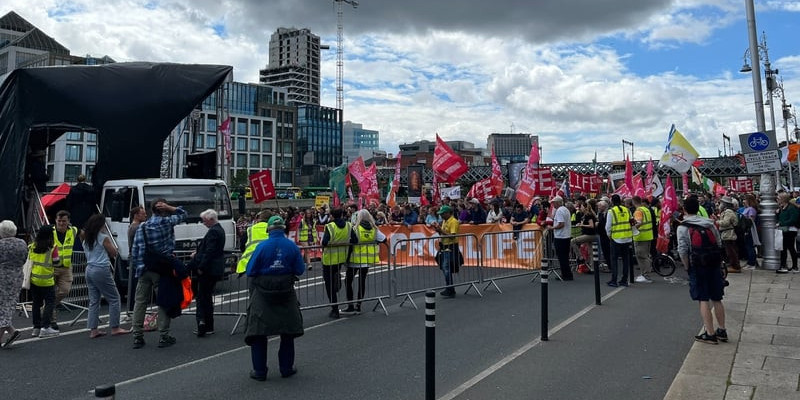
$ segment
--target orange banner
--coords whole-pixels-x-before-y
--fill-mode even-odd
[[[459,238],[460,249],[464,258],[464,265],[500,268],[514,268],[537,269],[541,268],[542,248],[542,230],[537,224],[524,225],[523,230],[535,230],[531,232],[521,232],[518,239],[514,239],[511,224],[490,224],[472,225],[464,224],[460,226],[459,235],[467,235]],[[378,228],[386,235],[389,243],[388,251],[395,252],[393,262],[399,265],[436,265],[434,257],[438,250],[439,234],[425,225],[413,225],[409,227],[402,225],[383,225]],[[390,259],[386,247],[380,246],[380,258],[382,262]]]

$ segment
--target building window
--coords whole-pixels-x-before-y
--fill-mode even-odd
[[[51,144],[48,148],[47,160],[48,162],[52,162],[55,161],[55,148],[56,150],[55,144]]]
[[[260,157],[257,155],[250,155],[250,168],[260,168],[259,162]]]
[[[243,168],[247,167],[247,155],[243,154],[237,154],[236,159],[236,167],[239,168]]]
[[[64,182],[73,182],[77,181],[77,177],[82,173],[82,169],[81,165],[76,165],[66,164],[64,171]]]
[[[250,126],[250,135],[253,136],[260,136],[261,130],[259,121],[251,121]]]
[[[66,140],[71,141],[82,141],[83,139],[83,133],[81,132],[67,132],[66,135]]]
[[[237,119],[236,130],[236,134],[246,136],[247,134],[247,120],[245,119]]]
[[[272,141],[270,140],[263,140],[263,147],[262,145],[263,152],[266,152],[271,153],[272,151]]]
[[[183,141],[182,147],[187,148],[189,145],[189,136],[190,136],[189,132],[184,132],[182,136],[182,143]]]
[[[86,161],[89,162],[95,162],[97,161],[96,156],[96,146],[94,145],[87,145],[86,148]]]
[[[90,132],[86,132],[87,140],[89,142],[93,143],[97,142],[97,133]]]
[[[250,145],[249,150],[252,152],[259,152],[260,150],[260,140],[256,139],[250,139]]]
[[[239,151],[246,151],[247,149],[247,139],[243,138],[236,138],[236,150]]]
[[[211,134],[207,136],[206,147],[208,149],[212,149],[216,148],[217,144],[217,139],[216,135],[212,134]]]
[[[85,174],[88,181],[90,182],[92,181],[93,173],[95,166],[93,165],[87,165]]]
[[[283,142],[283,153],[286,154],[292,154],[292,143],[290,142]]]
[[[273,125],[271,121],[266,121],[264,122],[263,131],[263,137],[269,137],[269,138],[273,137]]]
[[[200,134],[198,134],[195,139],[195,149],[202,149],[204,146],[204,135]]]
[[[217,121],[216,116],[211,116],[209,115],[206,120],[206,131],[209,132],[216,132],[217,130]]]
[[[48,165],[47,166],[47,172],[48,180],[53,181],[54,179],[54,165],[52,164]]]
[[[82,145],[70,144],[66,144],[66,152],[65,161],[82,161]]]
[[[262,164],[263,168],[272,168],[272,156],[270,155],[265,155],[263,156],[262,157]]]

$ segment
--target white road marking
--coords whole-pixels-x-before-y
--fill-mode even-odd
[[[484,370],[472,378],[468,380],[437,400],[449,400],[453,399],[514,360],[542,342],[537,338],[511,353],[493,365]],[[590,311],[598,305],[592,304],[568,318],[549,330],[549,336],[556,333]],[[603,302],[625,289],[621,287],[611,291],[611,292],[602,298]]]

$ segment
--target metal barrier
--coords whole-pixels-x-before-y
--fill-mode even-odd
[[[536,271],[532,277],[531,282],[535,281],[545,269],[548,273],[553,273],[559,280],[563,281],[563,280],[560,274],[560,267],[558,259],[555,252],[554,239],[553,233],[550,229],[543,231],[543,237],[541,242],[542,256],[541,262],[542,266],[540,270]]]
[[[430,290],[440,289],[446,286],[436,259],[441,239],[438,235],[431,237],[419,237],[399,240],[393,243],[391,256],[392,262],[391,270],[393,277],[393,297],[404,297],[401,306],[408,300],[414,308],[418,308],[413,300],[412,295]],[[458,272],[453,271],[454,287],[467,286],[464,295],[474,288],[477,294],[482,297],[482,293],[475,284],[481,283],[481,253],[477,236],[473,234],[460,234],[451,236],[457,238],[464,262]]]
[[[388,259],[388,244],[371,242],[357,245],[341,244],[325,246],[306,246],[300,247],[301,252],[310,259],[320,259],[309,263],[312,268],[308,268],[305,274],[296,285],[296,292],[301,305],[301,310],[356,304],[367,301],[375,301],[372,311],[380,307],[387,316],[388,311],[383,300],[391,296],[391,277]],[[353,249],[357,246],[363,250],[366,257],[370,257],[377,254],[371,253],[378,247],[378,262],[360,263],[346,262],[339,267],[337,271],[333,268],[334,276],[327,277],[330,283],[326,285],[324,270],[331,270],[322,266],[323,253],[335,249],[342,249],[349,252],[348,260],[354,260]],[[359,279],[365,279],[362,299],[358,300]],[[350,296],[351,300],[340,300],[343,293],[345,298]],[[347,282],[351,284],[349,289]],[[362,268],[355,266],[359,264]],[[345,291],[341,293],[343,287]]]
[[[480,240],[479,249],[481,253],[480,261],[481,282],[486,284],[482,290],[486,291],[490,286],[494,286],[497,291],[503,293],[497,284],[497,280],[533,274],[538,270],[542,268],[544,255],[543,250],[543,231],[539,229],[527,230],[485,233]],[[513,254],[513,257],[508,257],[509,253]]]
[[[85,275],[87,264],[87,259],[85,253],[81,251],[73,251],[71,258],[72,282],[71,288],[68,294],[61,302],[61,306],[68,309],[78,309],[79,313],[71,320],[69,326],[74,326],[83,315],[88,312],[89,298],[89,290]],[[56,312],[54,307],[54,316]]]

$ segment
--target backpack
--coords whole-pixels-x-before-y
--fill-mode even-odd
[[[736,229],[737,237],[741,234],[744,235],[750,235],[751,230],[753,222],[752,220],[743,214],[737,213],[738,222],[735,228]]]
[[[721,251],[714,234],[710,228],[699,225],[683,222],[682,225],[688,228],[689,232],[690,242],[689,260],[690,266],[697,268],[704,267],[719,268],[722,262]]]

